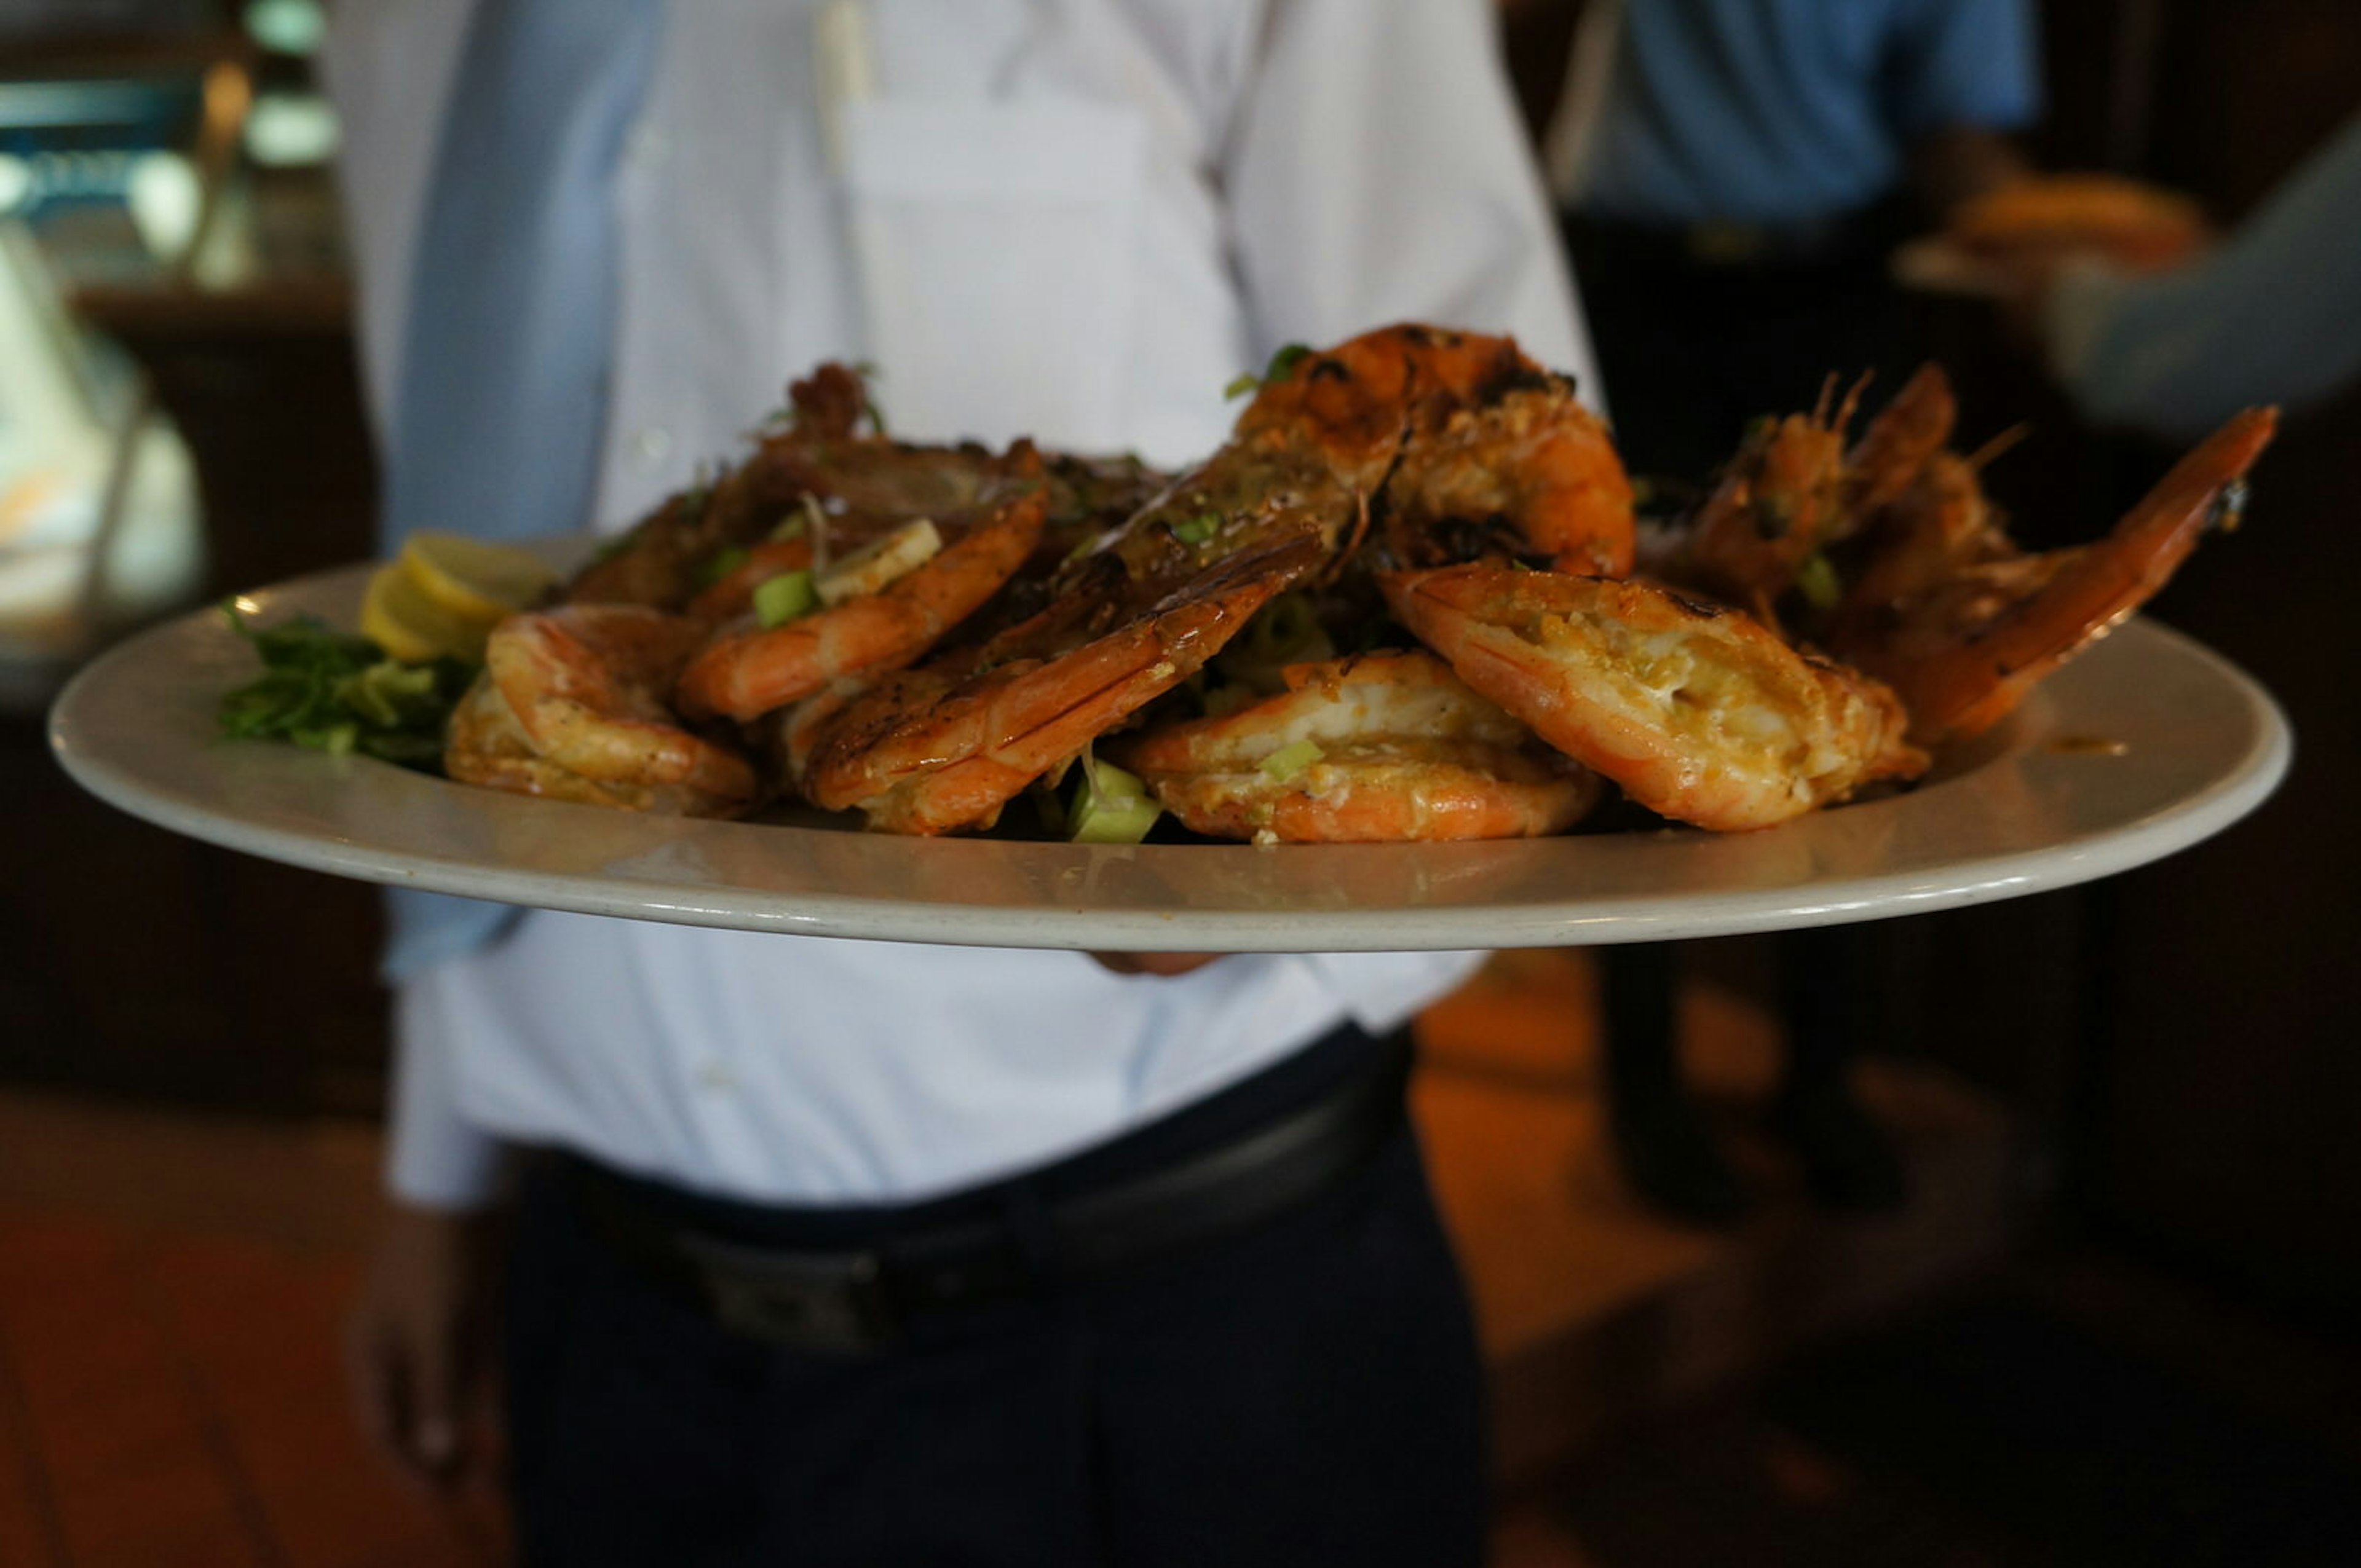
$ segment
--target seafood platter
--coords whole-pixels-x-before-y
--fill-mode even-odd
[[[1234,389],[1246,400],[1224,445],[1177,475],[1128,460],[893,440],[851,367],[818,368],[742,454],[602,546],[556,541],[529,556],[458,539],[417,540],[400,563],[305,578],[144,633],[84,670],[51,718],[60,760],[103,798],[181,833],[340,875],[547,907],[804,934],[1093,949],[1376,950],[1642,940],[1878,917],[2059,887],[2143,863],[2222,829],[2266,797],[2288,762],[2289,734],[2268,696],[2216,655],[2132,616],[2212,530],[2234,526],[2275,413],[2249,410],[2186,454],[2126,516],[2088,544],[2027,554],[1982,492],[1982,455],[1956,454],[1949,386],[1930,365],[1869,413],[1862,388],[1756,425],[1680,516],[1645,519],[1606,425],[1510,339],[1402,324],[1323,349],[1290,348]]]

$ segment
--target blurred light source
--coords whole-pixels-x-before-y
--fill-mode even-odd
[[[325,100],[314,94],[269,93],[256,99],[245,126],[245,149],[255,163],[267,167],[288,167],[320,164],[328,160],[338,148],[339,131],[334,114]]]
[[[0,216],[10,214],[27,200],[32,190],[33,179],[29,165],[21,158],[8,154],[0,154]]]
[[[265,49],[283,54],[308,56],[318,51],[325,30],[325,16],[316,0],[251,0],[243,12],[244,25],[249,36]]]
[[[161,152],[140,155],[132,160],[125,195],[134,223],[151,253],[168,261],[180,257],[193,239],[202,207],[200,181],[188,159],[178,153]]]

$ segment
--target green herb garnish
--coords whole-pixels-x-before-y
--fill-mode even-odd
[[[224,735],[235,739],[280,739],[334,754],[362,754],[430,772],[440,772],[447,718],[474,679],[475,667],[453,658],[412,665],[388,659],[374,640],[333,630],[309,615],[258,630],[232,603],[223,606],[232,627],[253,646],[266,667],[260,677],[225,695],[217,713]]]
[[[1224,387],[1224,397],[1228,400],[1284,379],[1298,362],[1312,352],[1308,345],[1301,343],[1291,343],[1278,348],[1260,377],[1251,372],[1242,373]]]
[[[1805,559],[1795,575],[1795,586],[1809,604],[1823,612],[1836,609],[1842,598],[1842,585],[1837,571],[1824,554],[1816,552]]]
[[[1279,748],[1261,760],[1259,770],[1275,781],[1283,783],[1292,779],[1321,760],[1324,754],[1318,742],[1304,739]]]
[[[775,629],[809,612],[819,601],[812,573],[808,570],[796,570],[780,574],[763,582],[753,590],[752,606],[764,630]]]

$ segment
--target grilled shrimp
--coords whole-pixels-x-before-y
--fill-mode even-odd
[[[759,792],[753,769],[744,757],[681,726],[664,706],[673,683],[704,630],[697,623],[639,607],[589,604],[511,617],[495,628],[488,642],[486,668],[454,716],[445,761],[453,778],[524,794],[686,816],[730,816],[754,804]]]
[[[1902,493],[1949,438],[1957,408],[1945,374],[1931,363],[1922,367],[1869,425],[1861,441],[1848,452],[1843,440],[1861,389],[1857,385],[1831,417],[1826,390],[1814,412],[1758,422],[1725,469],[1668,567],[1668,577],[1748,609],[1768,626],[1778,629],[1775,607],[1814,554],[1855,534],[1876,510]]]
[[[1929,759],[1903,738],[1907,718],[1892,692],[1877,681],[1795,652],[1743,612],[1693,601],[1651,585],[1473,565],[1383,576],[1379,581],[1396,615],[1476,690],[1530,725],[1546,741],[1621,786],[1627,795],[1659,814],[1715,830],[1753,829],[1788,820],[1882,779],[1916,777]]]
[[[1270,598],[1317,562],[1312,541],[1302,536],[1221,562],[1176,594],[1109,631],[1047,657],[998,655],[988,646],[890,675],[842,704],[817,729],[795,735],[807,797],[826,809],[860,808],[873,829],[929,835],[992,826],[1007,800],[1197,671]]]
[[[1173,724],[1117,745],[1114,758],[1140,774],[1156,800],[1192,830],[1215,837],[1288,842],[1400,841],[1529,837],[1560,832],[1588,812],[1603,793],[1603,781],[1538,741],[1529,729],[1470,689],[1432,652],[1382,652],[1288,668],[1287,692],[1227,716]]]
[[[1828,639],[1832,652],[1893,685],[1910,710],[1912,738],[1922,744],[1972,736],[2007,715],[2040,678],[2118,624],[2165,585],[2213,520],[2235,513],[2243,498],[2244,476],[2275,434],[2278,411],[2266,407],[2242,412],[2183,457],[2103,541],[2034,555],[2020,554],[1990,520],[1967,463],[1930,468],[1930,491],[1914,522],[1873,554]]]
[[[786,415],[757,433],[753,451],[742,461],[673,496],[577,574],[563,596],[567,602],[637,603],[674,612],[688,607],[709,584],[717,558],[734,549],[758,550],[782,524],[823,532],[831,553],[847,554],[917,517],[941,520],[972,512],[986,503],[1017,463],[1039,474],[1030,455],[1019,461],[974,444],[928,445],[896,442],[862,425],[870,410],[867,388],[856,371],[831,362],[793,384]],[[1048,510],[1038,546],[1049,554],[1035,564],[1046,569],[1088,538],[1129,516],[1162,488],[1167,478],[1133,458],[1086,459],[1064,456],[1046,460]]]
[[[1389,554],[1400,565],[1426,565],[1501,553],[1548,560],[1561,570],[1621,574],[1630,568],[1634,537],[1631,485],[1603,422],[1576,401],[1572,379],[1549,372],[1520,352],[1512,339],[1407,323],[1369,332],[1324,352],[1302,355],[1263,388],[1238,420],[1237,439],[1306,445],[1366,494],[1382,491]]]
[[[743,721],[814,694],[838,679],[857,678],[901,667],[919,658],[957,624],[994,597],[1030,555],[1042,530],[1047,500],[1038,488],[1005,501],[939,554],[882,587],[778,626],[764,628],[751,613],[728,625],[697,652],[682,675],[675,700],[691,717],[720,715]]]
[[[804,786],[814,802],[832,809],[859,805],[875,828],[928,834],[991,824],[1006,799],[1202,665],[1261,605],[1293,585],[1332,577],[1367,533],[1374,498],[1400,463],[1407,434],[1476,400],[1547,379],[1504,340],[1406,326],[1364,335],[1327,354],[1304,354],[1268,382],[1240,415],[1232,440],[1055,575],[1043,609],[939,666],[884,682],[804,736]]]

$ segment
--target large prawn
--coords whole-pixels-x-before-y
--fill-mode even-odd
[[[1038,488],[1002,502],[934,556],[880,588],[778,626],[764,626],[751,611],[725,627],[699,651],[683,674],[675,696],[681,709],[693,717],[725,716],[743,721],[810,696],[836,681],[887,672],[913,662],[998,592],[1031,554],[1043,527],[1047,500]]]
[[[1848,796],[1877,780],[1916,776],[1929,759],[1903,739],[1907,718],[1893,693],[1878,682],[1795,651],[1742,611],[1693,600],[1647,583],[1571,576],[1478,565],[1383,576],[1380,583],[1396,615],[1469,685],[1531,726],[1543,740],[1621,786],[1627,795],[1661,815],[1727,831],[1772,826]]]
[[[453,778],[528,795],[686,816],[731,816],[753,805],[760,792],[752,765],[733,749],[683,727],[665,705],[676,674],[704,634],[697,622],[636,606],[583,605],[510,617],[495,628],[488,641],[486,667],[454,715],[446,744],[445,769]]]
[[[2274,436],[2278,411],[2265,408],[2245,411],[2182,457],[2103,540],[2030,556],[2018,553],[1991,521],[1973,483],[1972,464],[1936,466],[1915,520],[1875,554],[1828,635],[1832,652],[1893,685],[1909,708],[1913,739],[1926,744],[1978,734],[2012,710],[2041,678],[2125,620],[2163,586],[2217,518],[2235,522],[2246,473]]]
[[[910,672],[846,703],[809,741],[802,786],[823,807],[860,806],[874,828],[928,834],[990,825],[1008,798],[1191,674],[1282,589],[1332,577],[1363,541],[1395,475],[1428,473],[1440,494],[1461,493],[1442,477],[1453,465],[1412,456],[1419,433],[1451,429],[1454,415],[1503,409],[1500,438],[1528,452],[1546,447],[1543,402],[1583,451],[1603,455],[1609,487],[1551,481],[1513,498],[1484,496],[1487,506],[1513,502],[1517,516],[1492,515],[1552,558],[1629,554],[1628,487],[1597,422],[1507,339],[1399,325],[1279,365],[1239,417],[1230,442],[1053,578],[1047,609],[946,664]]]
[[[1466,686],[1434,653],[1420,651],[1376,653],[1288,668],[1285,692],[1231,714],[1171,724],[1116,748],[1114,758],[1139,773],[1156,800],[1193,831],[1214,837],[1282,842],[1355,842],[1534,837],[1562,831],[1588,812],[1604,792],[1602,780],[1537,740],[1531,729]]]
[[[1857,385],[1831,415],[1828,389],[1812,412],[1758,422],[1726,467],[1666,569],[1668,576],[1689,587],[1742,606],[1775,630],[1777,603],[1816,554],[1858,532],[1870,517],[1906,488],[1929,458],[1944,447],[1956,417],[1956,403],[1944,373],[1931,363],[1922,367],[1869,424],[1859,443],[1848,449],[1844,438],[1861,389]]]

